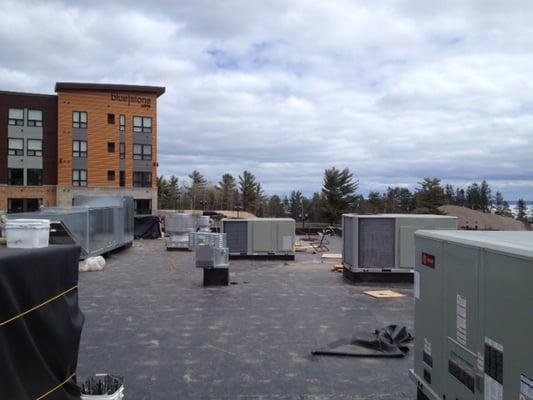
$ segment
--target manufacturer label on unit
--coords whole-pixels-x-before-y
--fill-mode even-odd
[[[289,250],[289,251],[293,250],[293,243],[292,236],[283,236],[282,242],[283,244],[283,249],[281,250]]]
[[[484,357],[484,400],[503,400],[503,375],[504,359],[503,346],[497,342],[485,336]]]
[[[435,258],[433,255],[423,252],[422,251],[421,260],[422,265],[432,268],[435,268]]]
[[[420,272],[418,271],[414,271],[414,295],[415,299],[419,299],[420,297]]]
[[[486,374],[485,373],[484,380],[484,400],[503,400],[503,386],[495,380]]]
[[[532,379],[527,376],[521,373],[520,378],[520,395],[519,400],[533,400],[533,379]]]
[[[456,337],[458,342],[466,347],[467,339],[467,301],[465,297],[457,293],[456,302]]]
[[[478,370],[483,371],[484,371],[484,357],[482,353],[480,352],[478,352],[477,355],[477,366]]]
[[[432,349],[431,342],[426,338],[424,338],[423,359],[423,361],[428,367],[433,368]]]

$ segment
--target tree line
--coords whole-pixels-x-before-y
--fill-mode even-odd
[[[343,213],[353,212],[358,213],[441,213],[439,207],[445,205],[455,205],[508,217],[514,217],[511,207],[498,190],[493,194],[488,181],[474,182],[464,188],[441,183],[441,178],[424,178],[413,191],[403,187],[388,187],[385,192],[370,191],[367,197],[357,193],[360,184],[348,167],[342,170],[332,167],[324,171],[322,189],[309,197],[304,196],[300,190],[293,190],[290,194],[281,197],[277,195],[267,196],[253,173],[246,170],[236,177],[226,172],[216,184],[210,184],[204,176],[197,170],[188,175],[190,183],[181,185],[177,177],[171,176],[168,180],[162,176],[158,178],[158,189],[159,209],[183,210],[188,209],[213,210],[242,210],[250,212],[260,217],[286,217],[314,222],[339,223]],[[525,222],[529,222],[527,203],[523,199],[519,199],[516,208],[516,218]]]

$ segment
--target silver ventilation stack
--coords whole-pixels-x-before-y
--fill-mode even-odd
[[[196,229],[200,232],[211,232],[211,221],[209,216],[198,216],[197,221],[197,225],[198,229]]]
[[[195,251],[195,267],[203,269],[203,286],[227,286],[229,283],[229,252],[226,241],[226,233],[197,232],[189,234],[189,248]]]
[[[165,232],[169,236],[166,240],[166,246],[167,250],[176,249],[183,249],[187,250],[189,247],[189,233],[194,232],[195,228],[194,218],[192,214],[182,213],[178,213],[174,214],[169,214],[165,220]]]
[[[200,232],[194,232],[189,234],[189,249],[195,251],[196,257],[196,268],[229,268],[229,251],[226,242],[226,234],[222,233]]]

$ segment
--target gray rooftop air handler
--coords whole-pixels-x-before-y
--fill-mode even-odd
[[[417,385],[418,399],[443,400],[479,400],[528,400],[533,399],[533,353],[531,345],[533,328],[533,232],[447,231],[418,231],[416,235],[415,306],[415,364],[409,375]]]
[[[79,196],[74,199],[75,206],[71,208],[45,208],[40,211],[10,215],[9,218],[50,219],[50,244],[77,244],[81,246],[80,260],[82,259],[107,253],[118,248],[131,246],[133,239],[133,221],[134,205],[133,198],[128,196],[121,197],[105,196],[101,197]]]
[[[415,265],[414,252],[414,232],[419,229],[450,229],[455,230],[457,226],[457,218],[449,216],[429,215],[395,214],[361,215],[356,214],[343,214],[343,256],[344,276],[355,281],[412,281],[412,271]]]
[[[227,234],[227,244],[230,254],[230,258],[245,257],[258,257],[294,259],[295,227],[295,220],[287,218],[258,218],[254,219],[222,219],[222,231]]]

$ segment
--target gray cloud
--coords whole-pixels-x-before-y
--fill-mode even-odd
[[[196,167],[215,183],[224,172],[239,174],[244,168],[254,171],[268,193],[281,193],[297,188],[309,193],[320,189],[324,167],[334,166],[351,168],[360,181],[361,191],[383,190],[389,185],[413,186],[425,176],[437,176],[459,185],[486,178],[509,198],[533,198],[533,82],[530,77],[533,66],[533,27],[529,20],[533,6],[528,0],[449,2],[400,0],[368,2],[340,1],[169,1],[149,2],[123,1],[26,2],[3,0],[0,21],[0,85],[2,89],[51,92],[55,81],[64,80],[158,84],[168,87],[159,104],[159,173],[184,177]]]

